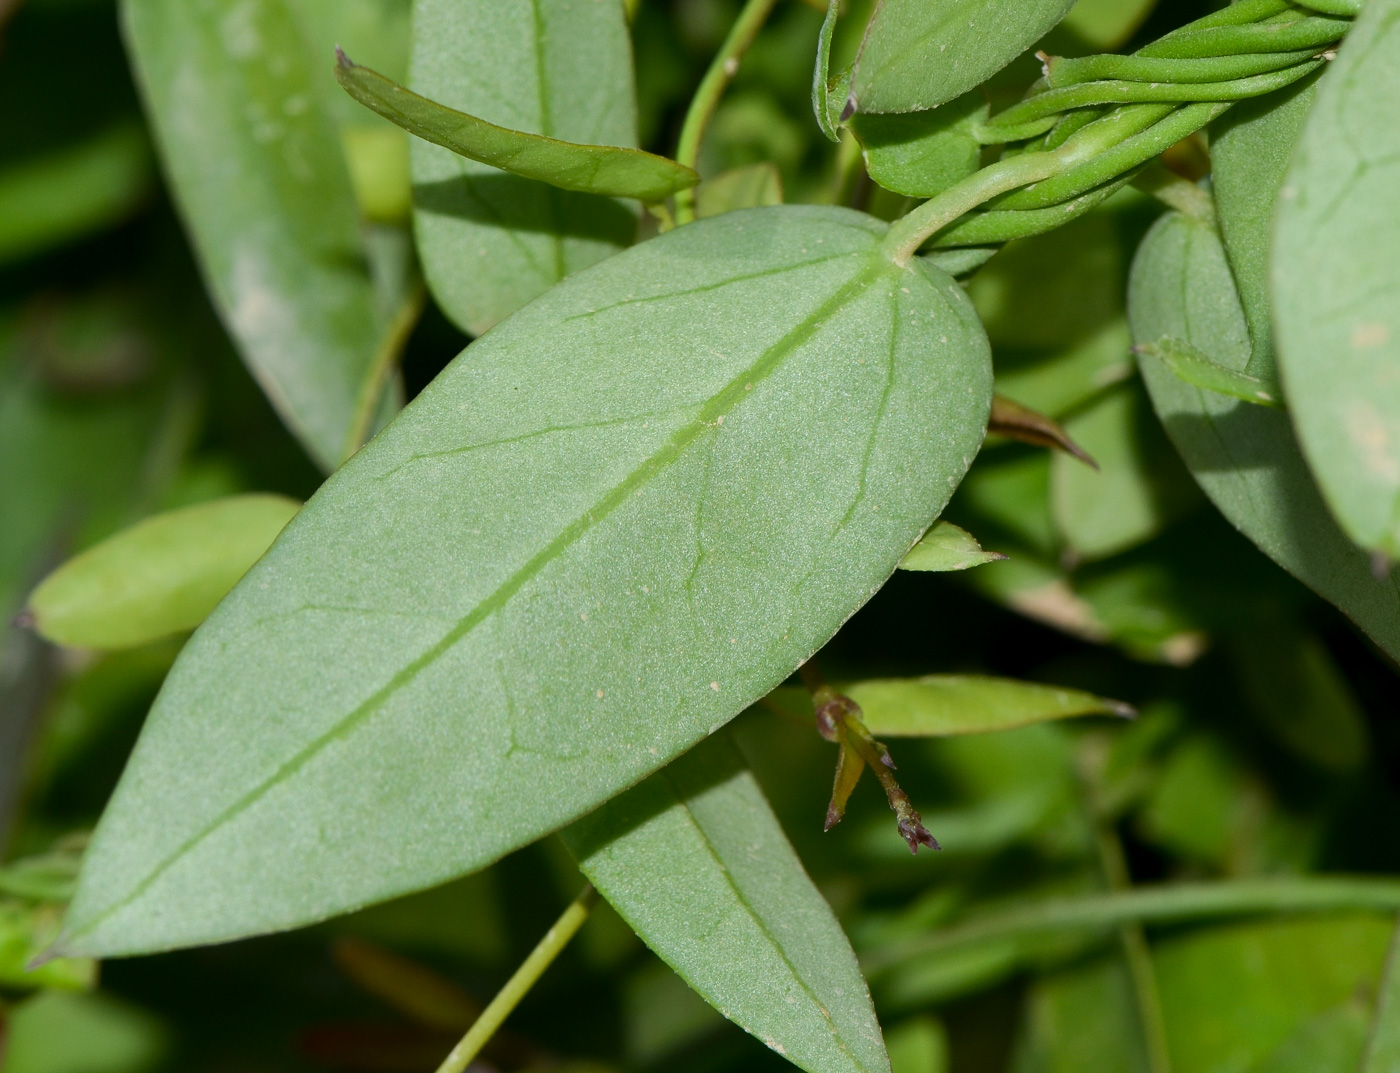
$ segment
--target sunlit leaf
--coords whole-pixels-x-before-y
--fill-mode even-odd
[[[151,517],[81,553],[45,578],[30,597],[28,608],[36,629],[49,640],[69,646],[106,649],[131,647],[196,628],[261,555],[301,506],[295,500],[273,495],[243,495],[188,507]]]
[[[770,1047],[809,1073],[889,1070],[889,1064],[865,985],[841,927],[804,871],[756,783],[727,737],[720,736],[701,744],[638,787],[618,797],[563,832],[584,873],[651,948],[712,1005]]]
[[[216,304],[243,357],[283,418],[322,467],[332,468],[345,453],[363,385],[398,310],[379,308],[358,226],[359,216],[336,124],[322,105],[312,51],[285,0],[124,0],[122,11],[127,40],[165,167]]]
[[[1368,556],[1354,546],[1331,518],[1295,442],[1288,415],[1188,385],[1150,358],[1140,365],[1157,414],[1193,476],[1225,517],[1276,562],[1344,611],[1385,650],[1400,657],[1400,591],[1393,576],[1377,580]],[[1132,268],[1129,307],[1135,338],[1146,343],[1167,336],[1183,339],[1229,369],[1243,369],[1250,353],[1249,335],[1220,240],[1209,224],[1171,212],[1154,226],[1145,239]]]
[[[950,522],[942,520],[935,523],[900,563],[901,569],[917,571],[939,571],[962,570],[986,563],[1006,559],[1002,553],[985,551],[971,534]]]
[[[503,4],[496,0],[418,0],[414,12],[414,43],[408,88],[428,99],[502,127],[581,144],[634,147],[637,141],[631,49],[622,5],[604,0],[540,0],[535,4]],[[609,256],[634,240],[637,220],[630,206],[597,196],[568,192],[461,157],[443,147],[416,140],[411,149],[417,243],[431,291],[446,315],[465,330],[478,335],[565,276]]]
[[[805,660],[883,583],[945,503],[981,441],[991,390],[986,340],[960,287],[921,262],[899,269],[879,249],[884,225],[847,209],[778,207],[729,213],[666,233],[565,283],[466,350],[400,417],[329,480],[184,649],[151,713],[133,759],[87,854],[66,941],[81,951],[150,950],[287,927],[461,875],[573,819],[664,763],[772,689]]]
[[[1123,717],[1134,714],[1130,706],[1076,690],[1000,678],[972,675],[932,675],[908,679],[868,679],[843,687],[843,691],[862,707],[865,722],[873,733],[884,736],[939,736],[983,733],[1068,717],[1099,714]]]
[[[1396,212],[1395,191],[1400,182],[1400,70],[1392,59],[1400,44],[1400,2],[1373,0],[1362,11],[1317,92],[1279,198],[1272,263],[1279,365],[1299,442],[1329,507],[1351,539],[1392,559],[1400,557],[1400,379],[1394,375],[1400,360],[1400,213]]]
[[[858,112],[903,112],[934,108],[974,88],[1023,52],[1059,21],[1073,5],[1074,0],[888,0],[877,6],[866,32],[854,70],[851,89]]]

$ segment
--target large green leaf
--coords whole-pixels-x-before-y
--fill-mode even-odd
[[[541,0],[528,4],[481,0],[416,0],[410,89],[433,101],[509,129],[581,144],[635,147],[637,140],[631,51],[622,5],[612,0]],[[631,210],[608,198],[560,190],[459,156],[442,146],[416,141],[412,147],[416,234],[430,289],[446,314],[463,329],[478,335],[569,274],[609,256],[632,241],[637,223]]]
[[[780,683],[882,584],[945,503],[980,444],[991,397],[988,345],[963,292],[950,278],[922,264],[898,268],[879,249],[885,226],[849,209],[777,206],[730,213],[674,230],[563,283],[467,350],[386,430],[328,481],[181,652],[89,852],[68,925],[73,949],[131,952],[208,941],[297,924],[466,873],[586,812],[689,746]]]
[[[1075,0],[883,0],[870,20],[852,75],[851,93],[860,112],[905,112],[936,107],[976,87],[1032,45],[1067,13]]]
[[[726,735],[718,735],[562,832],[585,874],[646,943],[711,1004],[778,1053],[809,1073],[888,1073],[889,1064],[867,990],[846,937],[787,840],[760,789]]]
[[[1286,414],[1188,385],[1155,360],[1144,357],[1140,366],[1155,408],[1190,472],[1226,518],[1280,565],[1344,611],[1386,651],[1400,658],[1400,591],[1393,576],[1377,581],[1368,557],[1346,538],[1329,514],[1298,449]],[[1165,336],[1183,339],[1231,369],[1243,369],[1250,353],[1249,335],[1220,239],[1208,223],[1171,212],[1154,225],[1140,248],[1131,273],[1129,307],[1135,339],[1152,343]]]
[[[170,511],[147,519],[111,537],[63,564],[40,583],[28,603],[37,630],[50,641],[77,647],[124,649],[196,628],[268,547],[301,505],[294,500],[267,493],[231,497]]]
[[[337,127],[322,105],[309,44],[286,0],[123,0],[126,37],[169,179],[194,241],[211,294],[245,361],[287,423],[322,467],[332,468],[345,452],[360,393],[397,310],[379,310],[358,225],[358,215]]]
[[[1269,288],[1269,259],[1274,208],[1295,145],[1316,94],[1316,74],[1273,94],[1241,102],[1222,117],[1211,129],[1212,185],[1220,231],[1238,288],[1253,348],[1244,372],[1264,382],[1264,389],[1277,397],[1277,373],[1274,360]]]
[[[1400,378],[1394,374],[1400,359],[1400,217],[1395,194],[1400,182],[1400,67],[1393,60],[1400,43],[1400,0],[1370,0],[1317,91],[1279,201],[1273,272],[1280,368],[1299,440],[1328,504],[1350,538],[1393,559],[1400,555]]]

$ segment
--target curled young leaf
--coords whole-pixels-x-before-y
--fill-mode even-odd
[[[775,207],[729,213],[674,230],[575,276],[472,345],[383,432],[330,479],[180,653],[89,851],[67,926],[67,947],[109,953],[160,949],[289,927],[467,873],[581,815],[675,756],[779,684],[877,590],[949,498],[981,442],[992,388],[988,344],[961,287],[922,261],[900,268],[883,254],[884,224],[834,207]]]
[[[1060,450],[1097,470],[1098,464],[1065,430],[1063,426],[1049,417],[1000,394],[993,396],[993,404],[987,431],[1039,446]]]
[[[422,97],[373,70],[354,63],[338,49],[336,74],[343,88],[362,104],[417,136],[473,160],[565,190],[657,202],[700,181],[695,171],[670,159],[628,147],[572,143],[537,134],[504,128]]]
[[[29,598],[28,613],[37,632],[53,642],[76,647],[107,649],[132,647],[196,628],[261,555],[300,508],[299,502],[282,496],[254,494],[235,496],[164,513],[142,521],[72,558],[44,579]]]
[[[887,1073],[889,1066],[869,995],[845,935],[789,844],[758,785],[726,735],[716,735],[561,833],[584,873],[645,942],[715,1008],[807,1073]]]

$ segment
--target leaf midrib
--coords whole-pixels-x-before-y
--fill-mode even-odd
[[[390,699],[505,604],[537,574],[644,485],[678,459],[691,442],[753,394],[750,388],[777,371],[786,357],[798,349],[850,301],[886,272],[900,270],[873,250],[864,266],[817,308],[761,354],[758,360],[734,377],[702,407],[693,421],[674,432],[664,445],[617,484],[591,509],[581,513],[551,541],[457,622],[454,628],[324,733],[317,736],[272,773],[172,851],[126,894],[58,941],[65,948],[138,899],[198,845],[302,769],[331,744],[346,738],[385,706]]]

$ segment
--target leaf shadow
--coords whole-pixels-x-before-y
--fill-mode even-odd
[[[637,233],[638,217],[625,205],[614,198],[557,189],[539,181],[505,173],[465,176],[413,185],[414,208],[422,212],[459,219],[505,230],[602,242],[620,246],[631,245]]]

